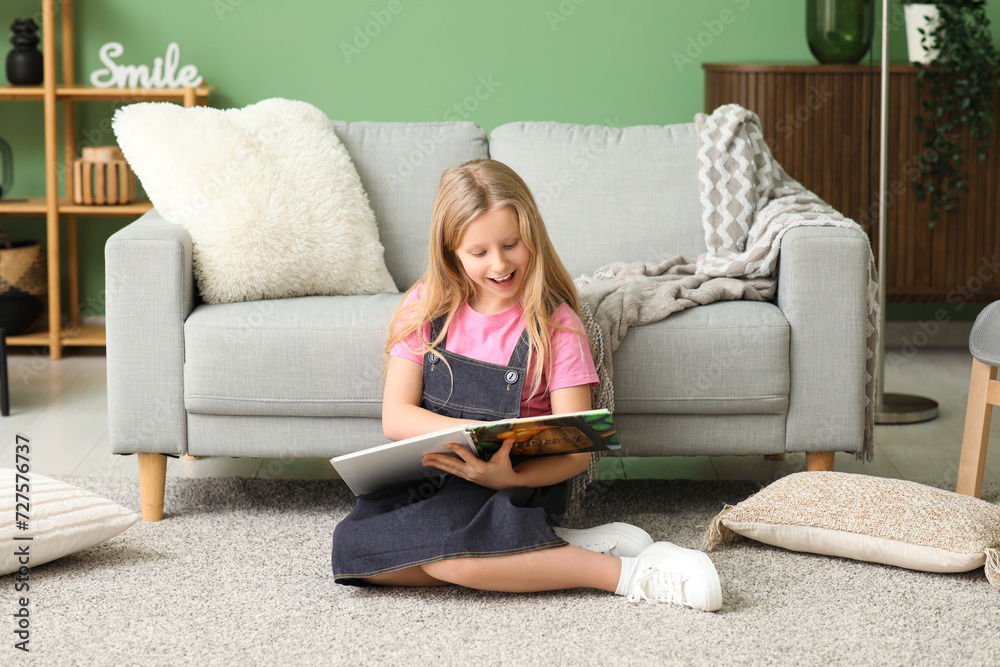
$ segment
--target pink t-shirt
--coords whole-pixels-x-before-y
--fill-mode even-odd
[[[573,329],[569,331],[553,328],[551,332],[552,374],[543,372],[539,395],[531,395],[534,359],[526,374],[521,403],[521,417],[551,414],[549,392],[578,385],[593,385],[599,382],[582,321],[570,307],[562,303],[553,314],[553,321]],[[453,319],[448,331],[445,349],[451,352],[489,363],[501,365],[507,364],[525,327],[522,307],[517,304],[499,313],[486,315],[477,312],[465,303]],[[421,348],[416,332],[393,347],[389,354],[422,363],[422,355],[412,352]],[[407,298],[406,304],[418,300],[422,293],[422,286],[418,286]],[[429,337],[430,323],[423,326],[423,338]]]

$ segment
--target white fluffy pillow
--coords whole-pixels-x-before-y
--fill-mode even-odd
[[[193,239],[195,274],[204,301],[218,303],[319,294],[368,294],[398,291],[385,266],[373,213],[351,158],[335,133],[331,122],[319,109],[307,103],[273,98],[239,109],[185,108],[169,103],[139,103],[118,109],[112,124],[120,146],[158,212],[166,219],[186,228]]]
[[[0,575],[16,572],[22,566],[16,551],[28,547],[27,566],[31,568],[101,543],[119,534],[140,519],[139,515],[107,499],[93,493],[48,477],[32,473],[28,475],[28,486],[24,487],[23,476],[18,480],[13,469],[0,469],[0,521],[4,527],[0,535]],[[24,513],[24,507],[15,506],[27,500],[28,505],[27,530],[22,532],[16,529],[16,510]],[[13,538],[30,536],[32,540],[17,540]]]

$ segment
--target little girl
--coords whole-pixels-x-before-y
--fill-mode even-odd
[[[433,213],[428,271],[408,292],[392,318],[388,340],[382,415],[385,437],[397,440],[474,422],[590,410],[591,388],[598,380],[579,312],[576,288],[551,243],[529,188],[511,168],[492,160],[476,160],[443,172]],[[418,482],[364,495],[334,531],[332,565],[336,582],[350,585],[433,586],[452,584],[491,591],[524,592],[588,587],[614,592],[634,600],[668,601],[708,611],[721,608],[721,588],[715,568],[704,553],[653,540],[639,528],[617,522],[585,531],[557,528],[566,510],[566,480],[588,468],[589,452],[518,460],[510,455],[510,439],[487,462],[457,444],[449,445],[452,454],[427,454],[423,460],[435,483]]]

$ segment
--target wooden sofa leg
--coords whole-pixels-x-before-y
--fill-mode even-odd
[[[993,405],[990,401],[989,392],[990,383],[996,378],[997,368],[973,358],[970,386],[956,492],[980,498],[981,494]]]
[[[163,514],[167,455],[151,453],[138,453],[141,505],[141,512],[143,521],[161,521]]]
[[[834,471],[834,466],[835,452],[806,452],[806,467],[807,471]]]

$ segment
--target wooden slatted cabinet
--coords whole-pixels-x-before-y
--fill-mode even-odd
[[[705,64],[705,107],[708,112],[725,103],[737,103],[758,113],[771,151],[787,172],[844,214],[872,231],[873,243],[877,243],[878,220],[869,220],[869,204],[878,197],[879,95],[880,67],[871,72],[867,65],[759,65]],[[967,169],[966,194],[959,196],[958,208],[929,228],[926,203],[918,200],[913,185],[919,174],[916,156],[925,149],[914,120],[917,68],[908,64],[890,67],[889,191],[887,205],[887,300],[891,303],[955,304],[993,301],[1000,298],[1000,165],[1000,135],[995,131],[986,163],[978,162],[972,142],[966,142],[962,156]]]

